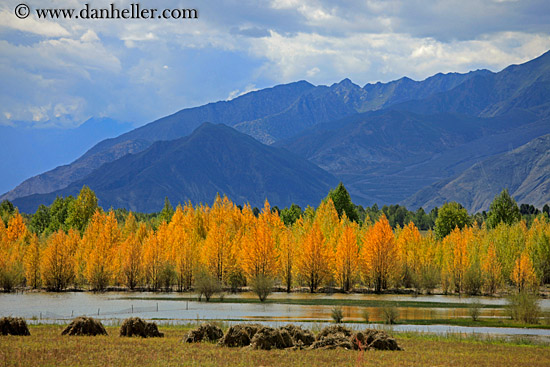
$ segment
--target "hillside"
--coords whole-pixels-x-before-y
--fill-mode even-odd
[[[346,79],[329,87],[323,86],[316,87],[304,81],[282,85],[249,93],[229,101],[223,101],[183,110],[111,139],[107,139],[97,144],[78,159],[73,162],[28,179],[0,198],[10,200],[35,193],[47,193],[64,188],[73,182],[81,179],[103,164],[119,158],[128,153],[136,153],[147,148],[155,141],[176,139],[186,136],[203,122],[222,123],[246,133],[265,143],[269,144],[284,138],[289,138],[318,123],[324,123],[366,110],[376,110],[414,96],[428,96],[454,87],[478,74],[487,74],[489,71],[478,71],[466,74],[439,74],[420,82],[404,79],[388,83],[367,84],[363,89]]]
[[[456,201],[460,203],[471,212],[476,212],[488,209],[494,197],[506,188],[518,203],[528,203],[540,208],[545,204],[550,203],[550,135],[545,135],[509,152],[498,155],[477,163],[454,178],[442,181],[421,190],[403,203],[410,207],[417,207],[421,206],[428,209],[450,201]]]
[[[336,178],[313,164],[282,149],[264,145],[250,137],[222,124],[204,123],[189,136],[175,140],[157,142],[142,152],[128,155],[102,166],[89,175],[66,188],[49,194],[33,195],[13,200],[23,212],[32,212],[42,203],[51,203],[57,195],[76,195],[83,185],[88,185],[96,194],[102,207],[126,208],[134,211],[149,212],[161,210],[165,196],[173,203],[183,203],[188,201],[210,203],[218,193],[227,195],[233,201],[240,204],[249,203],[254,206],[262,206],[267,197],[274,205],[287,206],[293,203],[304,205],[319,202],[337,182]]]

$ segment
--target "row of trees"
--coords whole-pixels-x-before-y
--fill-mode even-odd
[[[217,197],[212,206],[186,204],[173,209],[167,204],[154,225],[129,213],[120,221],[114,211],[102,212],[92,191],[85,187],[74,201],[80,205],[69,206],[68,214],[60,227],[53,232],[45,231],[40,236],[28,230],[24,219],[16,210],[5,225],[0,218],[0,285],[5,291],[21,285],[59,291],[71,286],[102,290],[109,286],[144,287],[152,290],[176,288],[181,291],[192,288],[198,279],[209,276],[228,286],[237,287],[249,284],[258,277],[274,279],[289,291],[296,286],[306,286],[313,292],[324,286],[339,287],[346,292],[357,286],[373,288],[377,292],[394,287],[405,287],[428,291],[440,286],[445,292],[494,293],[507,284],[519,288],[536,290],[540,284],[550,282],[550,223],[545,215],[538,216],[529,227],[511,210],[493,210],[488,216],[502,215],[501,220],[491,219],[479,226],[457,203],[446,204],[439,211],[434,231],[421,232],[413,221],[394,230],[383,213],[374,221],[367,216],[360,225],[357,220],[350,220],[347,213],[354,209],[345,204],[348,199],[335,205],[331,195],[315,210],[310,208],[287,225],[278,210],[273,210],[267,201],[257,217],[250,206],[239,207],[226,198]],[[500,205],[508,193],[504,193],[494,201]]]

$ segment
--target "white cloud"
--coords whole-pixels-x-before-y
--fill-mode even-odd
[[[63,37],[71,35],[67,30],[58,23],[52,21],[42,20],[38,20],[31,16],[25,19],[20,19],[16,17],[13,11],[6,9],[2,9],[0,12],[0,28],[4,28],[37,34],[38,35],[48,37]]]

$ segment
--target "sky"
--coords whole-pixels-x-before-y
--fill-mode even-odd
[[[74,127],[91,117],[108,117],[138,126],[182,109],[220,100],[228,100],[250,91],[299,80],[328,85],[348,77],[358,85],[380,81],[385,82],[407,76],[418,81],[440,72],[464,72],[484,68],[494,71],[535,58],[550,49],[550,0],[341,0],[259,0],[111,1],[119,9],[129,8],[131,3],[139,3],[142,8],[198,9],[198,19],[103,19],[37,19],[35,8],[83,8],[86,1],[62,0],[24,0],[32,11],[26,19],[17,19],[14,8],[23,0],[0,0],[0,125],[29,124],[34,127]],[[94,8],[109,7],[110,1],[88,0]]]

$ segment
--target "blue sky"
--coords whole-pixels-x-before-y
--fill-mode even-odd
[[[196,8],[200,12],[198,20],[39,20],[33,15],[25,19],[15,18],[14,9],[22,0],[2,0],[0,8],[0,123],[8,126],[31,120],[36,127],[56,125],[66,127],[76,126],[92,116],[105,116],[139,125],[182,109],[214,101],[230,99],[248,91],[303,79],[315,84],[331,84],[347,77],[359,85],[379,81],[388,81],[405,76],[420,80],[439,72],[464,72],[481,68],[497,71],[510,64],[525,62],[550,49],[550,2],[546,0],[466,0],[426,1],[420,0],[386,1],[270,0],[261,1],[233,0],[139,1],[141,7],[162,8]],[[30,9],[51,7],[81,8],[86,1],[59,0],[55,1],[27,0]],[[88,1],[95,7],[108,6],[109,1]],[[119,9],[126,7],[133,1],[113,1]]]

